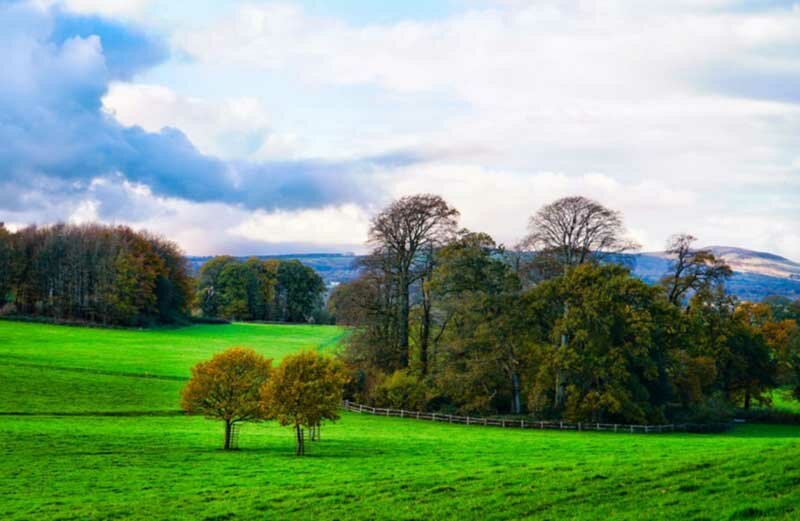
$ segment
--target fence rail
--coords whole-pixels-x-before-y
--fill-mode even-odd
[[[375,407],[356,403],[345,400],[342,406],[348,411],[379,416],[406,418],[456,424],[487,426],[494,426],[503,428],[587,431],[648,434],[678,432],[723,432],[731,429],[732,425],[727,423],[695,424],[691,423],[652,425],[615,424],[596,422],[586,422],[572,423],[560,421],[547,421],[463,416],[457,415]]]

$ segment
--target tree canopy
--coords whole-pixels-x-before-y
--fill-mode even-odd
[[[261,389],[261,406],[264,416],[276,420],[283,426],[291,426],[295,429],[297,455],[303,455],[305,451],[304,435],[303,428],[315,428],[325,420],[334,421],[339,419],[339,407],[342,401],[342,391],[347,378],[342,365],[337,360],[320,354],[315,351],[303,351],[296,354],[287,356],[273,372],[270,378]]]
[[[271,361],[251,349],[234,347],[216,355],[208,361],[200,363],[193,367],[191,377],[181,394],[181,406],[188,414],[201,414],[208,418],[223,420],[225,429],[224,449],[230,449],[232,428],[237,423],[265,419],[265,414],[259,402],[261,389],[269,380],[272,368]]]

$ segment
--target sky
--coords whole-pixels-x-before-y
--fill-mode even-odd
[[[358,0],[247,1],[225,0],[0,0],[0,221],[14,229],[30,224],[103,221],[151,230],[172,239],[193,255],[364,251],[370,217],[395,198],[416,193],[437,193],[461,211],[461,224],[511,246],[525,234],[529,216],[543,205],[566,195],[584,195],[622,212],[631,237],[647,251],[660,250],[672,233],[692,233],[705,245],[727,245],[772,252],[800,261],[800,2],[773,0],[594,0],[407,0],[399,3]]]

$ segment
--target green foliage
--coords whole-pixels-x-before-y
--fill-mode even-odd
[[[282,261],[278,264],[277,273],[277,284],[276,297],[278,305],[277,314],[282,321],[293,322],[309,322],[316,310],[322,308],[322,296],[325,290],[325,284],[321,277],[311,268],[294,259],[290,261]]]
[[[585,264],[570,270],[566,277],[553,280],[531,290],[534,295],[539,291],[554,292],[547,287],[553,284],[558,299],[565,310],[550,329],[550,343],[541,347],[542,360],[528,400],[533,410],[562,417],[574,421],[608,421],[638,423],[664,421],[663,408],[668,398],[663,379],[667,370],[668,351],[675,346],[674,324],[679,312],[668,304],[659,291],[632,277],[626,268],[614,265],[600,266]],[[563,399],[559,400],[559,386],[563,386]]]
[[[373,401],[383,407],[386,407],[416,411],[421,411],[425,410],[427,405],[426,386],[419,378],[412,374],[407,370],[397,370],[391,374],[374,389]]]
[[[228,256],[222,256],[211,259],[202,266],[199,274],[197,290],[203,316],[240,320],[273,321],[302,323],[321,319],[322,299],[325,289],[324,281],[314,270],[297,261],[260,260],[254,257],[242,262]]]

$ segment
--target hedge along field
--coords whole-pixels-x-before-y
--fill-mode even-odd
[[[322,426],[322,442],[309,443],[307,457],[295,458],[292,432],[273,423],[242,426],[239,452],[220,451],[222,424],[196,417],[151,415],[153,411],[176,410],[181,379],[134,376],[130,373],[182,378],[193,363],[231,345],[249,345],[276,359],[300,347],[332,349],[344,331],[333,327],[262,325],[199,326],[181,330],[134,332],[0,322],[0,402],[4,411],[84,413],[80,416],[0,415],[0,519],[222,519],[285,518],[348,519],[532,518],[551,519],[798,519],[800,511],[800,427],[745,425],[726,435],[663,434],[659,435],[525,431],[477,426],[450,425],[345,413],[338,424]],[[137,416],[113,417],[92,414],[104,411],[131,412]]]

